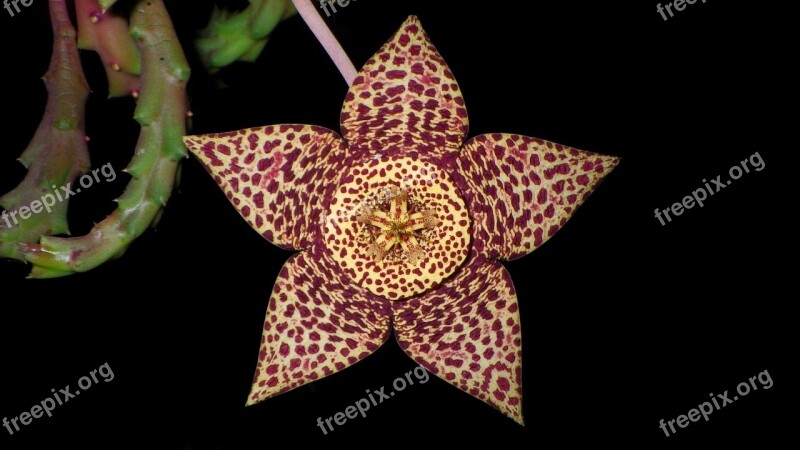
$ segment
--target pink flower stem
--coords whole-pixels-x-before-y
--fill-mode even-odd
[[[344,78],[348,86],[352,85],[356,77],[357,71],[355,67],[340,44],[322,18],[315,5],[315,0],[292,0],[300,15],[323,46]]]

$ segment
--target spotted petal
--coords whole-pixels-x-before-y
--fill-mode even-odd
[[[184,137],[184,142],[211,174],[240,213],[253,228],[274,244],[287,249],[308,249],[323,222],[320,200],[332,195],[343,168],[348,166],[353,155],[338,134],[325,128],[306,125],[275,125],[223,133]]]
[[[459,86],[447,65],[429,39],[415,16],[411,16],[404,23],[398,32],[366,63],[357,76],[346,97],[341,116],[341,127],[343,135],[352,148],[368,149],[373,153],[389,154],[397,152],[426,159],[437,159],[451,152],[457,152],[463,142],[468,130],[468,117]]]
[[[539,139],[512,134],[497,133],[478,136],[469,140],[456,160],[455,178],[465,196],[474,224],[473,241],[478,251],[486,257],[513,260],[529,253],[540,246],[560,229],[599,183],[619,163],[619,158],[579,150]]]
[[[521,404],[521,332],[516,293],[510,275],[498,261],[489,261],[474,252],[462,270],[447,284],[420,297],[401,302],[392,302],[396,339],[406,353],[430,371],[453,385],[493,406],[519,423],[523,422]]]
[[[255,377],[247,405],[253,404],[335,373],[363,359],[382,345],[390,334],[390,312],[387,301],[377,297],[336,274],[338,270],[321,249],[318,253],[304,252],[293,255],[283,267],[274,286],[267,313]]]

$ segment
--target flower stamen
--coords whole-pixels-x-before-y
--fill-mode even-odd
[[[420,231],[433,228],[440,224],[433,210],[426,210],[409,213],[409,196],[407,191],[396,186],[387,187],[388,199],[384,199],[384,204],[388,203],[388,212],[381,211],[377,206],[363,205],[357,220],[361,223],[378,228],[377,238],[369,245],[368,254],[377,262],[387,257],[396,244],[402,249],[403,256],[413,264],[423,258],[425,253],[418,241],[428,241]]]

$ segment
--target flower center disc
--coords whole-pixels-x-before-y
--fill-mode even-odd
[[[422,293],[437,286],[463,263],[469,252],[470,237],[469,230],[470,223],[467,209],[446,172],[429,164],[406,157],[395,157],[382,160],[374,159],[349,171],[336,191],[323,227],[325,243],[340,266],[353,280],[375,294],[390,300],[400,300]]]

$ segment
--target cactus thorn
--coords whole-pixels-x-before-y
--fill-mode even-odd
[[[84,126],[85,103],[89,90],[80,62],[74,28],[71,23],[65,0],[50,0],[49,5],[53,36],[53,48],[50,65],[42,79],[45,83],[48,99],[40,125],[27,147],[18,160],[27,170],[25,178],[11,191],[0,197],[0,209],[13,212],[32,205],[53,185],[64,186],[75,181],[90,166],[88,149],[83,139],[85,135]],[[67,212],[68,202],[65,198],[50,209],[48,213],[31,217],[19,226],[11,227],[4,221],[0,223],[0,258],[26,259],[24,249],[41,241],[46,235],[62,234],[67,231]],[[38,252],[40,247],[29,247]]]
[[[141,93],[137,87],[132,95],[139,98],[134,116],[141,126],[139,138],[130,166],[137,176],[130,181],[114,212],[93,227],[87,235],[73,238],[43,237],[40,242],[45,251],[24,253],[25,259],[34,265],[33,278],[54,278],[87,271],[121,255],[135,239],[156,223],[163,210],[156,203],[166,198],[173,189],[179,161],[187,154],[181,138],[185,135],[186,107],[187,101],[185,89],[186,80],[175,77],[174,73],[189,74],[188,65],[168,14],[162,0],[139,0],[133,8],[129,27],[138,37],[137,45],[142,57]],[[114,0],[98,0],[107,4],[111,4]],[[161,55],[169,56],[162,60]],[[96,0],[84,0],[88,3]]]

